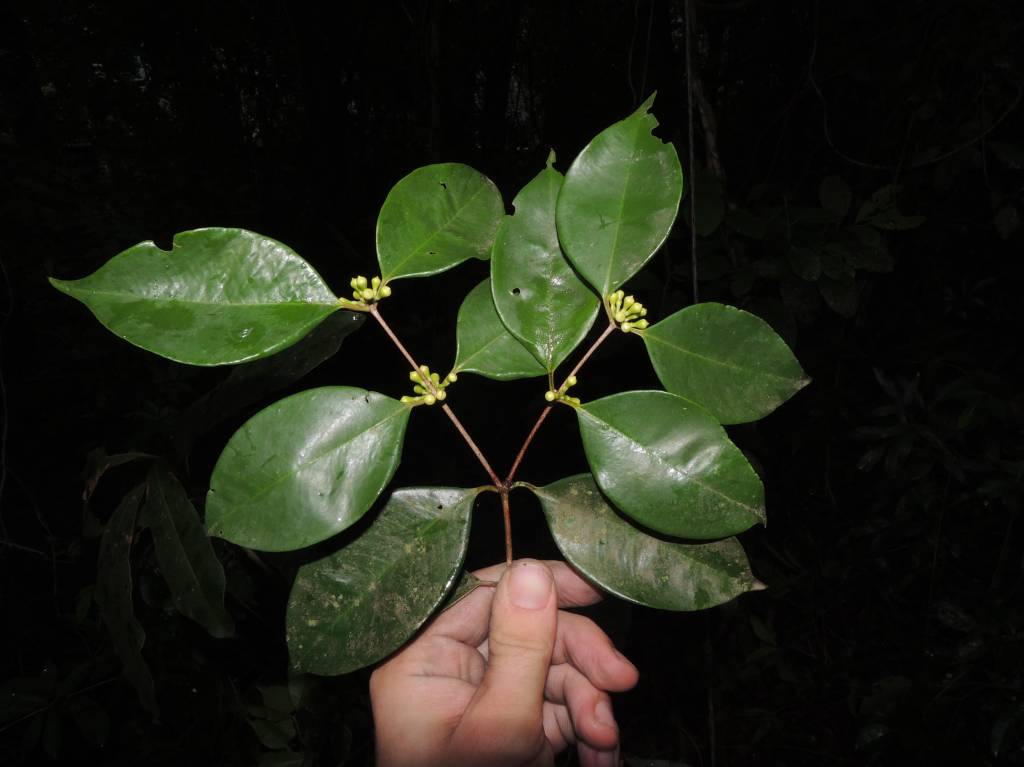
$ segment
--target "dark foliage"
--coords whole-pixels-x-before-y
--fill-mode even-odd
[[[241,394],[199,401],[228,374],[167,363],[110,337],[80,306],[49,288],[45,276],[81,277],[130,244],[205,225],[242,226],[289,243],[337,287],[374,270],[373,226],[389,185],[414,167],[438,160],[466,161],[495,180],[509,199],[555,148],[564,164],[596,130],[625,115],[655,88],[662,136],[676,142],[697,196],[699,297],[736,304],[765,317],[789,340],[815,383],[765,422],[731,430],[766,479],[770,525],[744,537],[756,574],[770,589],[704,614],[666,614],[609,602],[596,615],[641,669],[640,687],[616,701],[626,754],[694,765],[1024,765],[1024,535],[1020,521],[1024,451],[1019,326],[1024,203],[1023,10],[1015,0],[832,3],[707,0],[693,3],[694,173],[689,172],[684,0],[570,3],[490,1],[304,4],[228,0],[216,3],[22,3],[0,9],[0,109],[3,432],[0,483],[0,586],[3,614],[0,762],[11,763],[363,765],[373,762],[366,674],[288,682],[282,623],[295,555],[256,556],[217,541],[237,633],[218,640],[176,611],[147,531],[132,546],[133,597],[160,717],[142,707],[98,610],[102,531],[150,465],[144,456],[101,472],[104,455],[136,451],[163,457],[198,501],[221,445],[272,390],[289,391],[297,376],[270,365],[269,383],[242,382]],[[499,413],[493,384],[466,376],[458,393],[464,418],[499,464],[507,466],[538,403],[534,385],[517,385]],[[405,391],[403,362],[366,327],[300,383],[345,382],[393,393]],[[457,439],[416,439],[415,434],[449,433],[437,413],[414,425],[396,485],[479,483],[478,469]],[[650,275],[631,286],[657,317],[693,301],[689,227],[681,220]],[[452,356],[456,304],[430,311],[404,283],[389,306],[412,347],[440,368]],[[555,419],[523,469],[530,481],[545,483],[584,467],[569,418]],[[523,499],[516,514],[517,555],[553,555],[540,513]],[[485,505],[475,515],[471,566],[502,558],[499,514]],[[477,263],[415,287],[432,298],[464,294],[486,269]],[[589,378],[591,396],[608,391],[629,339],[619,338],[614,363],[599,354]],[[370,355],[383,361],[373,372],[354,365]]]

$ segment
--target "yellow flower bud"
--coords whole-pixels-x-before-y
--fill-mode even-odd
[[[434,405],[437,400],[432,394],[428,394],[424,396],[423,402],[428,405]]]
[[[548,402],[553,402],[556,398],[557,395],[555,391],[549,390],[544,394],[544,399]]]

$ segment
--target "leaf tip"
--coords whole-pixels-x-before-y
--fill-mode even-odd
[[[764,583],[754,578],[749,590],[754,592],[767,590],[768,586]]]
[[[546,169],[553,169],[554,162],[556,161],[556,155],[555,151],[552,147],[549,151],[546,162]]]
[[[657,95],[657,90],[654,90],[641,105],[637,112],[650,112]]]

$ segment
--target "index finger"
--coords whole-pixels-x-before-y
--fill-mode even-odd
[[[487,637],[493,589],[489,584],[477,588],[462,600],[438,616],[423,634],[445,636],[476,647]],[[601,601],[602,594],[573,571],[565,562],[558,560],[546,560],[545,564],[550,568],[555,581],[559,608],[586,606]],[[495,582],[501,578],[508,566],[501,564],[475,571],[473,575],[482,580]]]

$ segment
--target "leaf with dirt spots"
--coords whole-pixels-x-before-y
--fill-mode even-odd
[[[662,540],[643,533],[619,516],[600,492],[591,474],[582,474],[563,479],[541,488],[530,487],[540,500],[552,534],[561,552],[576,569],[604,590],[635,603],[666,610],[687,611],[709,608],[730,600],[742,593],[764,588],[751,573],[743,548],[735,538],[703,544],[685,544]]]
[[[292,666],[298,671],[327,675],[342,674],[376,662],[400,647],[432,614],[458,579],[467,549],[471,512],[478,489],[438,488],[409,488],[395,491],[368,530],[340,551],[300,568],[290,594],[287,618],[287,639]]]
[[[472,573],[464,570],[460,579],[443,606],[442,611],[447,610],[459,603],[481,586],[493,586],[497,582],[481,580]]]

